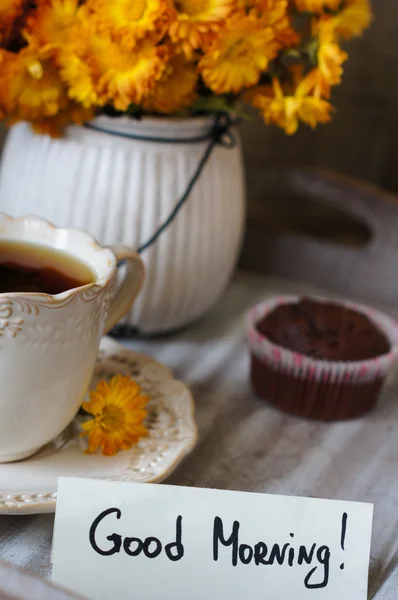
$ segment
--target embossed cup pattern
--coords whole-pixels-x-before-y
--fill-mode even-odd
[[[21,454],[30,454],[61,432],[75,416],[84,393],[89,385],[94,366],[104,324],[104,298],[102,293],[96,298],[84,302],[81,295],[67,298],[65,302],[50,303],[30,297],[21,301],[17,299],[0,299],[0,315],[7,315],[0,317],[0,378],[3,383],[0,395],[0,460],[9,461]]]
[[[0,239],[19,239],[39,243],[44,239],[47,245],[65,250],[86,260],[97,274],[97,282],[56,295],[20,293],[10,294],[0,294],[0,379],[2,383],[0,391],[0,462],[8,462],[29,456],[62,432],[75,416],[90,383],[111,303],[114,297],[117,269],[116,258],[112,252],[97,245],[92,238],[85,233],[73,230],[58,230],[44,221],[32,217],[15,220],[0,214]],[[139,283],[132,282],[132,289],[138,291]]]

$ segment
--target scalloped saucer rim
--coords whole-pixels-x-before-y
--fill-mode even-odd
[[[160,482],[167,478],[196,445],[198,438],[193,397],[185,384],[175,379],[169,369],[152,358],[133,351],[106,336],[102,340],[92,385],[100,378],[108,377],[120,372],[134,376],[151,399],[148,408],[148,422],[149,436],[132,449],[111,458],[100,455],[84,455],[85,439],[80,437],[81,417],[77,417],[62,434],[34,456],[16,463],[0,464],[0,515],[13,515],[48,513],[55,512],[57,481],[59,476],[72,476],[91,477],[119,481]]]

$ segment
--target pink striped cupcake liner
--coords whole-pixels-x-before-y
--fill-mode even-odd
[[[246,322],[249,345],[252,359],[251,376],[254,389],[262,397],[285,411],[304,417],[326,420],[338,420],[358,417],[372,409],[376,403],[379,394],[388,372],[398,355],[398,325],[396,321],[371,307],[347,301],[337,301],[319,297],[313,299],[321,301],[330,301],[365,314],[373,324],[381,330],[390,342],[391,349],[389,353],[369,360],[348,362],[321,360],[295,352],[273,343],[257,330],[257,323],[279,306],[299,302],[301,298],[297,296],[277,296],[262,302],[249,311]]]

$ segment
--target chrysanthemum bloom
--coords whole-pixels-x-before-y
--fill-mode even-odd
[[[58,58],[59,72],[61,80],[67,85],[69,97],[87,109],[105,104],[106,98],[100,99],[99,91],[98,74],[97,77],[90,63],[87,59],[88,53],[88,43],[84,41],[80,45],[67,46],[59,53]]]
[[[54,138],[62,137],[64,129],[67,125],[73,124],[80,125],[93,119],[94,113],[91,109],[86,109],[82,106],[72,101],[69,101],[66,107],[53,116],[48,118],[44,117],[33,121],[31,123],[33,130],[38,133],[48,135]]]
[[[80,18],[81,10],[79,6],[79,0],[39,0],[37,4],[37,8],[28,15],[26,25],[26,30],[30,37],[36,39],[39,44],[55,51],[61,51],[66,45],[78,43],[81,33],[81,23]]]
[[[343,9],[338,13],[332,17],[331,21],[334,33],[346,39],[350,39],[357,36],[360,36],[364,31],[372,22],[372,12],[370,0],[345,0]]]
[[[21,16],[26,5],[26,0],[1,0],[0,5],[0,44],[6,43],[9,36],[13,28],[15,21]]]
[[[299,39],[297,32],[293,29],[290,18],[289,7],[289,0],[239,0],[241,9],[254,13],[259,18],[263,19],[264,26],[269,26],[274,29],[276,39],[284,46],[294,46],[298,43]]]
[[[343,72],[342,64],[348,59],[348,54],[342,50],[336,41],[334,33],[328,25],[328,20],[322,18],[314,23],[313,32],[314,36],[318,38],[319,46],[317,54],[317,58],[319,71],[319,77],[324,81],[317,82],[326,90],[332,86],[340,84]],[[326,95],[325,91],[321,94],[328,97],[330,93]]]
[[[252,10],[256,11],[259,16],[263,16],[269,24],[279,21],[282,17],[286,15],[288,8],[289,0],[238,0],[238,8],[243,9],[249,12]]]
[[[92,21],[100,33],[105,33],[111,36],[114,41],[123,43],[127,48],[133,48],[139,40],[149,37],[155,42],[159,41],[165,33],[166,27],[170,24],[173,11],[169,0],[88,0],[82,9]]]
[[[341,5],[341,0],[295,0],[295,3],[298,10],[304,12],[318,13],[322,13],[326,9],[333,11],[338,10]]]
[[[45,50],[40,50],[35,46],[29,45],[18,53],[8,53],[3,56],[0,72],[0,105],[5,106],[11,119],[34,120],[41,117],[50,117],[55,115],[67,105],[67,97],[66,90],[59,78],[56,70]]]
[[[262,6],[262,13],[266,24],[274,29],[277,41],[281,43],[283,47],[296,46],[301,38],[292,26],[288,9],[289,9],[289,0],[255,0],[260,7]]]
[[[83,424],[83,436],[88,436],[88,453],[93,453],[100,449],[106,456],[113,456],[121,450],[128,450],[143,437],[149,435],[144,423],[147,414],[146,407],[149,398],[141,394],[141,390],[137,383],[125,376],[117,375],[108,382],[101,380],[95,391],[90,393],[90,400],[83,404],[83,409],[94,416],[94,419],[87,421]]]
[[[204,85],[215,94],[231,94],[229,101],[264,81],[274,78],[273,86],[256,90],[254,96],[260,104],[266,121],[280,124],[291,133],[299,119],[311,124],[327,119],[330,112],[330,86],[340,83],[346,54],[339,46],[339,39],[359,35],[371,20],[370,0],[112,0],[0,0],[0,115],[12,122],[22,119],[30,121],[36,130],[58,134],[62,126],[70,121],[81,123],[109,104],[122,113],[137,106],[146,111],[167,114],[179,112],[193,106]],[[286,57],[294,57],[293,62],[307,62],[306,55],[300,53],[303,22],[305,28],[304,41],[316,66],[301,84],[303,73],[288,88],[275,77],[282,64],[281,77],[285,82],[284,70],[290,62]],[[295,19],[296,9],[312,13],[311,18]],[[226,105],[223,97],[219,105]]]
[[[227,21],[223,28],[215,36],[211,43],[205,49],[205,53],[199,63],[199,69],[206,85],[217,94],[230,93],[238,93],[243,89],[256,84],[262,72],[266,71],[270,61],[276,56],[280,45],[276,39],[273,28],[264,26],[264,22],[251,13],[248,15],[237,13]]]
[[[79,0],[39,0],[37,9],[31,12],[27,19],[25,33],[42,47],[46,48],[51,55],[59,71],[60,80],[70,87],[69,96],[81,104],[84,109],[96,105],[98,101],[98,96],[91,77],[91,71],[85,60],[89,40],[93,40],[93,32],[83,20]]]
[[[236,10],[239,0],[171,0],[174,10],[174,19],[169,28],[169,34],[172,41],[180,44],[187,55],[192,55],[193,51],[201,47],[211,33],[217,30],[220,24]]]
[[[314,74],[311,73],[301,81],[293,93],[284,94],[280,81],[276,78],[273,79],[272,86],[268,86],[264,88],[260,88],[257,93],[252,94],[251,101],[253,105],[261,111],[266,124],[274,124],[283,128],[288,135],[292,135],[297,131],[300,120],[308,125],[312,128],[316,127],[318,123],[328,123],[331,119],[330,112],[331,114],[332,107],[327,101],[311,94],[314,88],[315,83]]]
[[[143,99],[143,108],[148,111],[168,114],[177,112],[192,105],[195,99],[198,76],[195,64],[189,61],[182,55],[177,54],[171,58],[161,78],[151,93],[147,97]]]
[[[127,51],[113,43],[105,42],[96,47],[96,52],[89,58],[99,82],[99,95],[103,97],[114,106],[117,110],[124,111],[133,103],[138,104],[150,93],[165,71],[168,59],[168,48],[164,46],[141,45],[135,47],[133,51]]]
[[[70,97],[88,108],[93,105],[102,106],[107,103],[111,103],[117,110],[124,111],[133,103],[139,104],[144,97],[148,95],[162,75],[166,67],[168,58],[168,48],[163,45],[159,46],[144,42],[136,46],[131,50],[112,41],[109,36],[96,34],[87,24],[87,33],[80,42],[65,47],[59,58],[61,76],[68,87]]]

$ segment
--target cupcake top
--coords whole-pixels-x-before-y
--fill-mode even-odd
[[[359,361],[371,359],[389,353],[391,349],[390,342],[381,330],[363,313],[333,302],[303,298],[299,302],[282,304],[273,310],[257,323],[257,330],[275,344],[296,352],[321,360],[340,361]]]

